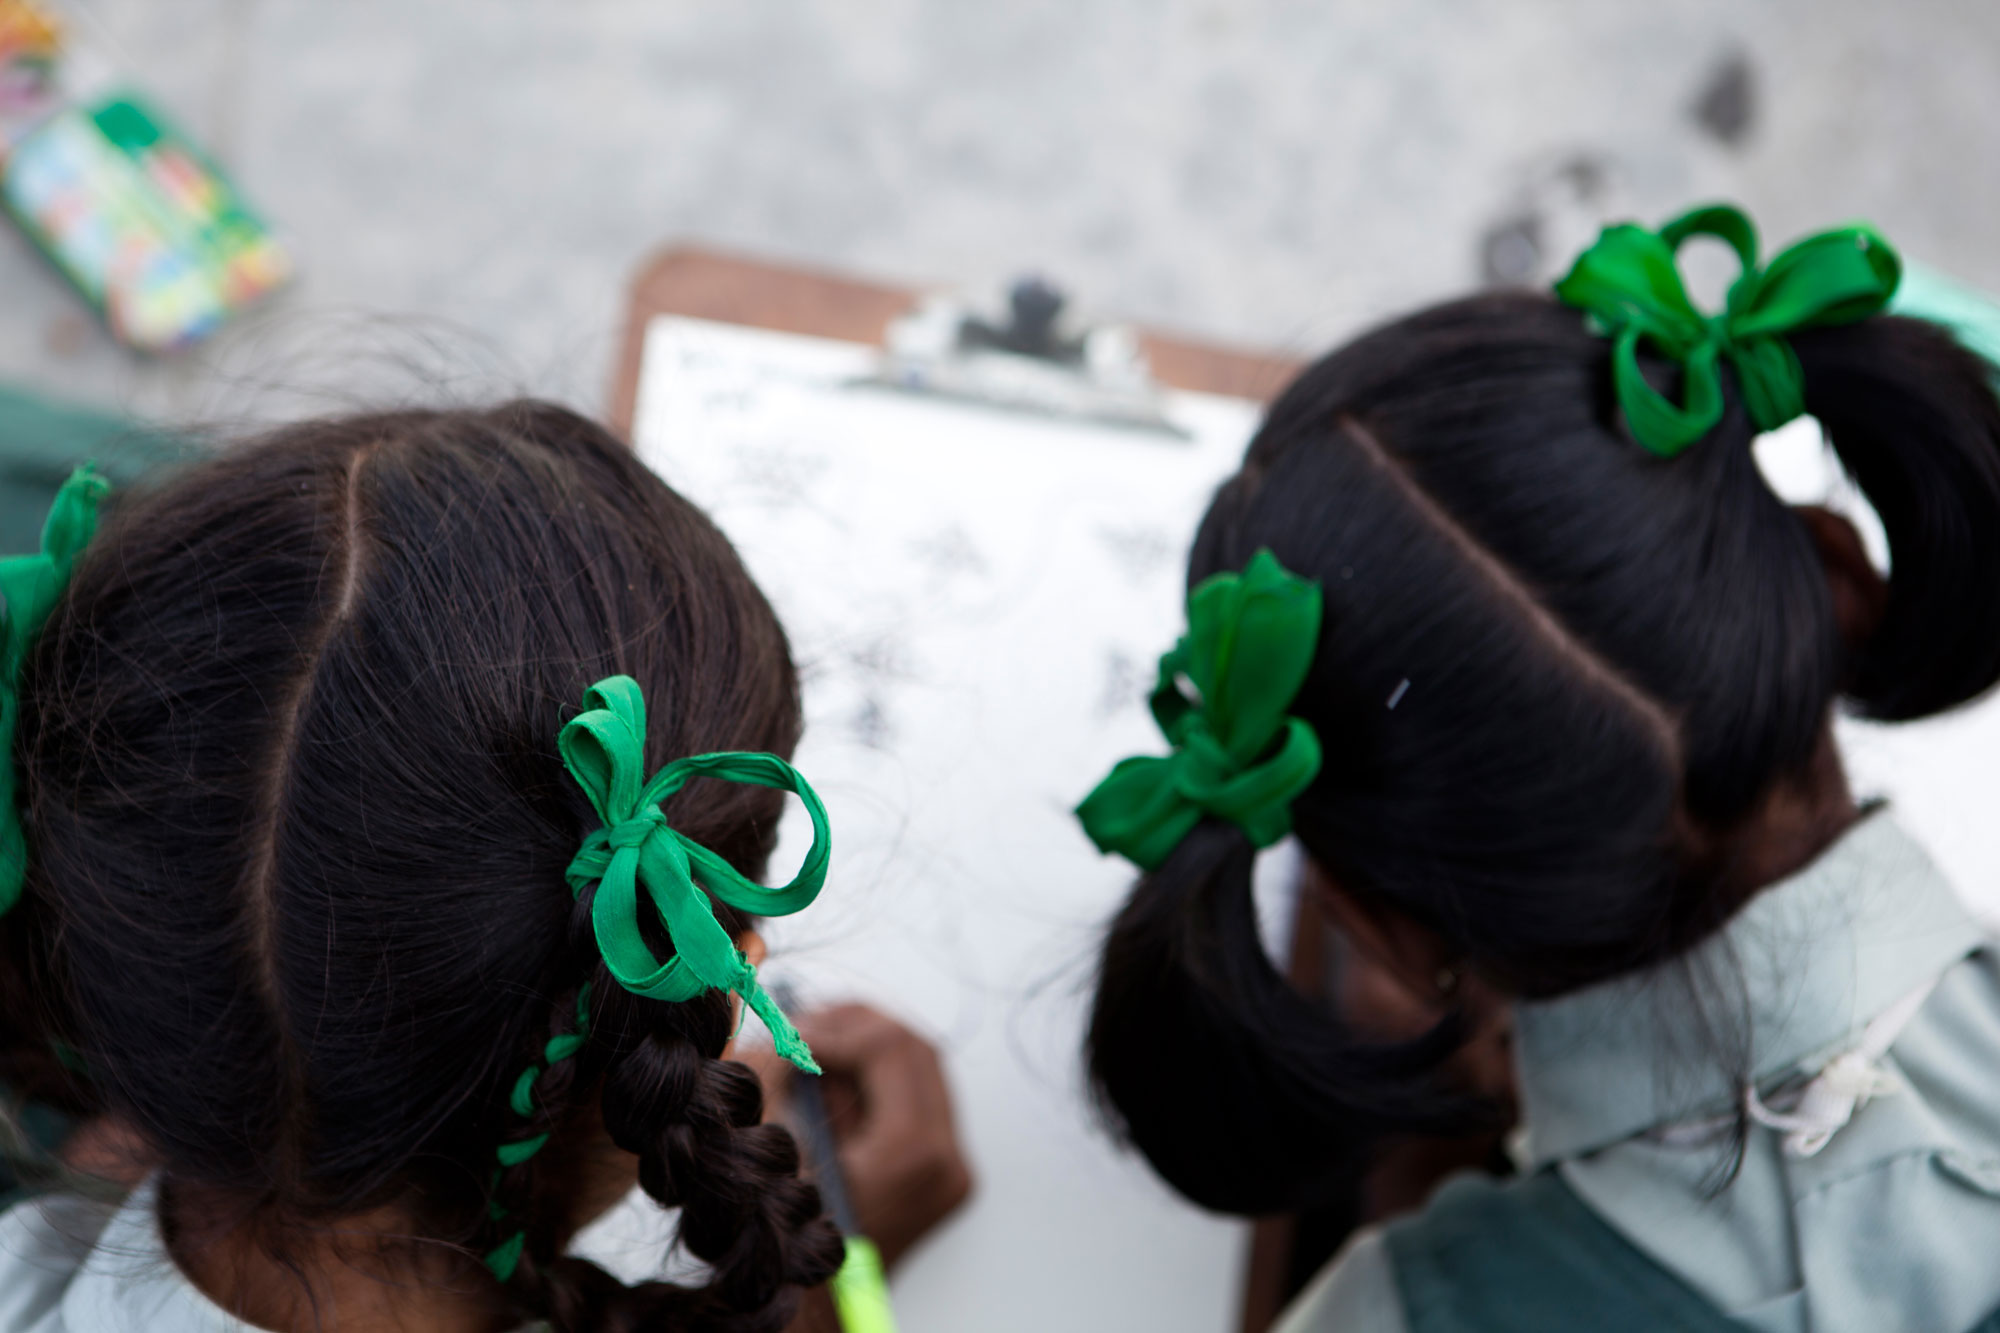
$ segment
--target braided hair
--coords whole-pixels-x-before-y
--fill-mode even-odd
[[[591,889],[573,898],[563,871],[596,817],[558,760],[554,739],[587,684],[611,673],[634,676],[652,707],[647,763],[727,748],[789,753],[801,728],[796,678],[782,630],[721,533],[601,428],[548,404],[519,402],[484,411],[407,412],[309,422],[245,444],[117,502],[22,672],[20,758],[30,861],[22,903],[0,926],[0,1078],[81,1114],[112,1112],[136,1128],[156,1158],[170,1239],[195,1198],[284,1261],[343,1219],[392,1205],[413,1219],[412,1248],[450,1255],[496,1307],[568,1331],[672,1327],[747,1333],[787,1324],[799,1289],[830,1277],[842,1252],[786,1131],[765,1124],[753,1074],[721,1057],[733,1029],[727,994],[668,1003],[625,992],[605,971],[590,930]],[[640,1184],[661,1206],[680,1209],[679,1242],[708,1267],[705,1283],[625,1283],[565,1249],[583,1221],[578,1170],[612,1148],[636,1158]],[[667,818],[746,874],[759,874],[775,839],[781,796],[765,789],[698,781],[666,803]],[[732,934],[750,923],[718,906]]]

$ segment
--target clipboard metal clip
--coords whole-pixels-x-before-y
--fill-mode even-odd
[[[1133,429],[1187,441],[1193,436],[1166,416],[1162,391],[1153,379],[1135,332],[1125,325],[1080,326],[1065,317],[1065,294],[1037,276],[1018,279],[1007,292],[1005,318],[990,318],[962,297],[937,294],[891,324],[878,369],[854,384],[1055,418]]]

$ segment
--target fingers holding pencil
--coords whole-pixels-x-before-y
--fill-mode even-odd
[[[966,1202],[975,1184],[956,1131],[952,1100],[936,1048],[905,1026],[868,1005],[843,1004],[807,1013],[798,1019],[799,1028],[825,1072],[819,1086],[833,1130],[840,1170],[858,1229],[876,1243],[886,1267],[893,1269],[909,1249]],[[785,1063],[748,1050],[740,1056],[759,1071],[774,1117],[787,1099],[793,1073]]]

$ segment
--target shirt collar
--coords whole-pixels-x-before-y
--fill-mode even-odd
[[[1626,1139],[1655,1126],[1725,1111],[1734,1105],[1743,1067],[1759,1082],[1849,1043],[1869,1020],[1985,943],[1985,933],[1923,850],[1880,810],[1860,820],[1805,870],[1756,894],[1725,928],[1679,959],[1554,999],[1517,1004],[1514,1053],[1528,1157],[1536,1167]]]
[[[159,1217],[159,1176],[146,1178],[107,1219],[102,1232],[60,1299],[61,1320],[33,1326],[56,1333],[98,1333],[102,1330],[144,1329],[152,1333],[260,1333],[261,1326],[253,1326],[216,1305],[179,1270],[169,1253]],[[551,1333],[552,1325],[540,1321],[520,1326],[519,1333]],[[35,1204],[46,1207],[66,1198],[58,1194]]]
[[[112,1217],[62,1299],[63,1329],[80,1330],[124,1328],[215,1333],[252,1333],[251,1326],[218,1307],[178,1270],[168,1253],[158,1218],[158,1177],[150,1177],[136,1187]]]

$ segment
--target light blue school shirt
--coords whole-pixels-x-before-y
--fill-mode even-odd
[[[2000,958],[1932,861],[1883,811],[1861,821],[1804,871],[1757,894],[1724,930],[1678,962],[1553,1000],[1517,1006],[1514,1053],[1525,1135],[1523,1169],[1551,1167],[1602,1220],[1728,1315],[1758,1333],[1962,1333],[2000,1306]],[[1729,1179],[1729,1145],[1665,1131],[1728,1116],[1740,1096],[1703,1024],[1744,1037],[1757,1086],[1768,1094],[1812,1075],[1857,1041],[1867,1023],[1934,980],[1938,983],[1881,1061],[1896,1089],[1864,1103],[1816,1156],[1787,1156],[1781,1132],[1753,1124],[1735,1178]],[[1391,1257],[1379,1229],[1361,1231],[1281,1318],[1277,1333],[1407,1333]]]
[[[244,1322],[215,1304],[178,1269],[167,1248],[159,1223],[157,1181],[148,1178],[120,1203],[105,1203],[60,1193],[22,1203],[0,1214],[0,1333],[262,1333],[261,1327]],[[519,1333],[546,1333],[546,1323],[524,1327]]]

